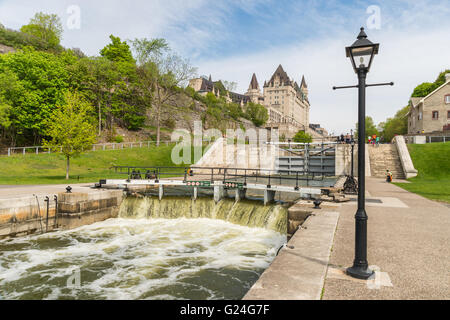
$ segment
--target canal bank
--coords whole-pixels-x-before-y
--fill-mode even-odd
[[[339,205],[326,202],[321,205],[322,209],[313,209],[314,205],[311,201],[299,201],[295,204],[290,206],[284,219],[284,233],[292,237],[287,247],[280,250],[278,254],[263,275],[255,284],[245,298],[258,299],[315,299],[319,297],[323,282],[323,265],[327,264],[326,259],[329,254],[329,244],[334,233],[333,225],[337,217],[332,211]],[[90,188],[85,185],[74,186],[71,193],[65,193],[64,187],[54,187],[53,192],[64,191],[54,194],[50,193],[37,195],[38,199],[33,205],[33,197],[11,197],[1,199],[4,208],[8,204],[22,204],[17,205],[14,212],[9,211],[9,219],[5,219],[8,215],[3,213],[3,221],[7,220],[4,230],[9,230],[11,235],[20,235],[18,225],[22,234],[31,233],[39,233],[47,227],[50,232],[53,226],[55,207],[49,206],[48,224],[46,212],[38,203],[47,196],[57,195],[58,199],[58,216],[54,225],[60,230],[70,229],[117,217],[126,194],[123,190],[106,190]],[[161,211],[154,204],[161,201],[156,197],[152,202],[153,209],[145,212]],[[143,195],[134,194],[135,200],[131,200],[130,195],[126,201],[142,201]],[[273,296],[274,290],[266,290],[273,287],[278,288],[279,296]],[[242,217],[242,225],[249,224],[250,219],[246,220],[245,213]],[[228,201],[232,209],[235,197],[231,195]],[[267,227],[271,223],[254,225],[258,227]],[[210,198],[206,207],[213,205],[214,201]],[[145,217],[164,218],[164,216],[153,217],[146,212]],[[193,199],[184,199],[186,203],[194,203]],[[248,218],[256,210],[247,211]],[[260,209],[268,214],[267,218],[271,215],[269,211]],[[195,215],[187,218],[203,218]],[[217,218],[217,216],[204,216],[208,218]],[[36,215],[40,207],[41,215]],[[19,194],[24,190],[20,189],[16,192]],[[166,205],[166,209],[175,208]],[[191,213],[199,211],[190,209]],[[259,201],[262,208],[266,207]],[[230,222],[237,223],[232,218]],[[311,286],[304,286],[307,282]],[[171,201],[167,198],[166,204]],[[202,199],[199,203],[206,200]]]
[[[29,234],[49,232],[55,230],[65,230],[100,221],[110,218],[117,217],[118,210],[123,198],[123,190],[103,190],[91,188],[91,184],[72,185],[69,194],[66,189],[67,185],[43,186],[1,186],[0,191],[0,238],[23,236]]]

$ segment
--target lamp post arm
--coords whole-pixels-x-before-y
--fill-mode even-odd
[[[388,82],[390,83],[386,83],[370,84],[366,84],[365,86],[367,89],[367,87],[384,86],[393,86],[394,84],[394,82]],[[359,85],[355,85],[353,86],[333,86],[333,90],[342,89],[355,88],[359,88]]]
[[[369,84],[365,86],[367,87],[382,86],[393,86],[394,84],[394,82],[388,82],[390,83],[385,83],[373,84]]]

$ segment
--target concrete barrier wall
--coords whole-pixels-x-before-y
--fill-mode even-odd
[[[123,197],[123,190],[88,190],[90,192],[58,193],[58,206],[57,211],[53,195],[49,195],[49,208],[47,216],[47,206],[44,200],[46,196],[29,196],[14,198],[0,199],[0,238],[11,237],[35,233],[39,233],[51,231],[57,229],[71,229],[79,226],[93,223],[117,216],[118,210]]]
[[[405,140],[403,136],[396,136],[393,141],[396,146],[402,167],[403,171],[405,175],[406,179],[412,178],[417,176],[418,172],[414,167],[412,160],[410,156],[408,148],[407,148]]]
[[[252,143],[248,144],[228,144],[225,139],[222,138],[217,140],[194,166],[203,167],[241,168],[260,169],[276,170],[276,160],[278,153],[278,148],[273,145],[265,145],[261,146]]]
[[[5,237],[31,233],[38,231],[50,231],[54,229],[55,203],[52,196],[50,198],[47,224],[47,206],[45,201],[45,196],[39,196],[37,197],[32,195],[30,196],[26,196],[14,198],[2,199],[0,201],[0,239]]]
[[[347,175],[351,175],[351,145],[347,144],[337,144],[336,147],[336,159],[335,168],[336,176]],[[371,176],[370,158],[369,156],[368,147],[366,144],[365,153],[365,172],[367,177]],[[353,163],[354,167],[353,171],[356,178],[358,175],[358,147],[356,144],[354,147],[354,156]]]

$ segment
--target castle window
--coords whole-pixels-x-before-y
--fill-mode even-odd
[[[432,114],[432,119],[434,120],[438,120],[439,116],[439,112],[437,111],[433,111]]]
[[[450,111],[448,111],[447,116],[448,119],[450,119]]]
[[[445,102],[446,104],[450,104],[450,95],[446,95],[445,98]]]

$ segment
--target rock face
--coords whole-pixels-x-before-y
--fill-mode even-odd
[[[391,171],[394,179],[405,179],[405,177],[398,153],[396,146],[392,144],[382,144],[378,146],[368,146],[370,159],[371,175],[375,177],[385,178],[387,170]]]
[[[11,47],[1,44],[0,45],[0,54],[5,54],[11,52],[15,52],[15,49]]]

